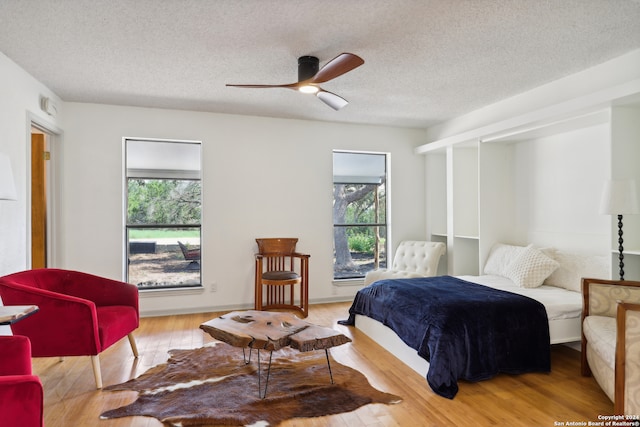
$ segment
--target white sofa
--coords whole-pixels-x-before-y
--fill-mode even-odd
[[[399,245],[394,256],[392,267],[391,269],[377,269],[369,272],[365,275],[364,282],[365,286],[382,279],[392,279],[435,276],[441,256],[445,253],[446,249],[445,244],[441,242],[419,241],[403,241]]]
[[[582,358],[581,369],[584,376],[592,375],[606,394],[614,403],[614,413],[618,415],[640,415],[640,281],[619,281],[582,278],[583,298],[582,329]]]

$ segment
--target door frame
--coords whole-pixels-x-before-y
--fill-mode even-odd
[[[62,168],[62,130],[52,124],[44,118],[28,111],[27,116],[27,128],[26,161],[26,184],[27,204],[25,208],[26,217],[26,253],[27,267],[32,268],[32,255],[31,242],[32,238],[31,223],[31,209],[32,201],[31,186],[32,182],[31,157],[32,152],[31,143],[31,136],[33,127],[46,134],[51,159],[48,164],[47,173],[46,201],[47,221],[47,267],[53,267],[60,266],[60,255],[61,249],[59,245],[60,240],[58,236],[62,235],[62,228],[60,219],[61,199],[60,185],[61,185],[60,172]]]

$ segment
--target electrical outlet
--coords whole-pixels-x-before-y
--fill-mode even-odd
[[[217,282],[212,282],[210,286],[210,292],[217,292]]]

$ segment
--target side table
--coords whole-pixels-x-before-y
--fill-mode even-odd
[[[10,325],[19,321],[31,315],[36,313],[39,309],[39,307],[34,305],[28,306],[0,306],[0,325]]]

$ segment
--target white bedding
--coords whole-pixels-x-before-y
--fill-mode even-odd
[[[554,286],[545,285],[535,288],[524,288],[517,286],[511,279],[498,275],[484,275],[480,276],[456,276],[460,279],[527,296],[540,302],[545,306],[549,322],[550,344],[570,343],[574,344],[580,340],[582,299],[581,293]],[[355,323],[356,327],[414,370],[424,377],[428,373],[429,363],[420,357],[415,350],[405,344],[392,329],[377,321],[365,316],[357,315]]]
[[[518,286],[511,280],[505,277],[494,275],[483,275],[479,276],[458,276],[460,279],[476,283],[494,288],[511,292],[529,297],[538,301],[545,306],[549,320],[567,319],[580,317],[582,308],[582,297],[580,293],[571,291],[554,286],[543,285],[535,288],[523,288]]]
[[[534,264],[526,264],[524,260],[519,259],[519,255],[524,253],[525,247],[497,243],[492,249],[484,269],[484,276],[456,276],[464,280],[530,297],[542,303],[545,307],[549,321],[550,344],[570,343],[574,344],[581,339],[581,316],[582,306],[581,277],[592,277],[609,278],[609,262],[607,256],[584,255],[548,248],[543,251],[559,264],[556,270],[546,278],[535,277],[539,272]],[[383,324],[365,316],[357,315],[355,326],[424,377],[427,373],[429,365],[427,361],[418,356],[417,352],[403,342],[394,331]],[[516,261],[530,268],[531,275],[523,282],[528,287],[518,286],[510,277],[517,277],[512,273],[511,264]]]

